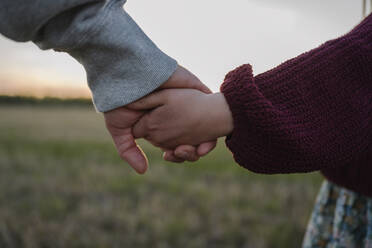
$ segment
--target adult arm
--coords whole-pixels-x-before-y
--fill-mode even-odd
[[[0,33],[9,38],[18,41],[33,41],[42,49],[52,49],[69,53],[84,66],[87,73],[88,84],[93,94],[93,101],[98,111],[105,112],[123,106],[136,100],[151,92],[167,81],[177,68],[177,62],[159,50],[156,46],[143,32],[122,7],[126,0],[37,0],[33,1],[23,0],[1,0],[0,5]]]
[[[227,145],[233,153],[236,161],[245,168],[258,173],[284,173],[307,172],[346,165],[369,151],[372,139],[372,14],[349,33],[337,39],[332,40],[313,50],[288,61],[269,71],[257,76],[253,77],[251,65],[244,65],[228,74],[221,89],[226,98],[232,112],[234,121],[234,130],[226,139]]]

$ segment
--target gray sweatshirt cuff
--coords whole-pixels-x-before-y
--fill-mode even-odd
[[[177,62],[158,49],[124,10],[121,5],[123,1],[112,1],[102,6],[93,6],[82,15],[75,17],[73,22],[63,35],[55,33],[55,27],[60,24],[57,18],[53,26],[43,32],[49,32],[48,38],[37,44],[42,48],[46,49],[52,47],[58,50],[67,52],[80,62],[84,67],[87,73],[88,83],[93,95],[93,101],[97,110],[101,112],[106,112],[133,102],[152,92],[162,84],[173,74],[177,67]],[[65,18],[61,17],[59,21],[64,22]],[[90,14],[94,13],[94,18]]]
[[[169,57],[156,47],[154,43],[146,36],[138,26],[122,8],[111,8],[105,20],[97,27],[97,31],[91,34],[86,40],[81,48],[71,51],[70,54],[80,61],[84,66],[87,73],[88,83],[93,95],[93,101],[98,111],[105,112],[125,105],[137,100],[153,91],[166,81],[173,74],[177,67],[177,62]]]

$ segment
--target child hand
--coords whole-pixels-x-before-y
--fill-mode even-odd
[[[231,113],[224,97],[221,93],[211,94],[205,94],[197,90],[189,89],[166,89],[154,93],[126,107],[136,110],[151,110],[142,117],[133,128],[133,133],[135,138],[145,138],[155,145],[164,148],[173,149],[180,145],[197,145],[226,135],[233,131],[233,122]]]

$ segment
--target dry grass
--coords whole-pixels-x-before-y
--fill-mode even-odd
[[[222,142],[213,153],[196,164],[172,165],[161,161],[161,152],[142,141],[144,150],[148,153],[151,167],[146,176],[138,176],[119,160],[104,126],[102,116],[87,108],[60,108],[0,106],[0,210],[0,247],[46,247],[185,247],[299,247],[321,179],[319,174],[268,176],[253,174],[236,165]]]

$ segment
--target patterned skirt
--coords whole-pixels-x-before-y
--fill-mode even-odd
[[[303,244],[303,248],[325,247],[326,248],[372,248],[372,199],[338,186],[326,180],[322,186],[315,205],[305,236]]]

